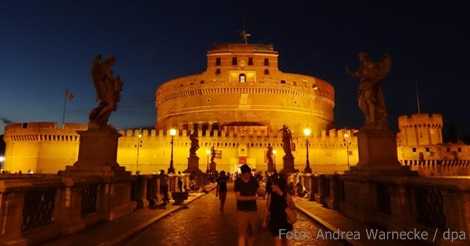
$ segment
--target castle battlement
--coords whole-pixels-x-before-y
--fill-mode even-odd
[[[16,123],[8,124],[5,128],[5,141],[57,141],[79,141],[79,136],[77,131],[84,130],[88,128],[88,124],[78,123],[66,123],[63,127],[54,122],[30,122],[26,123]]]
[[[412,127],[417,127],[442,128],[443,126],[443,118],[441,114],[437,114],[419,113],[421,114],[417,114],[400,116],[398,120],[399,128]]]
[[[34,122],[30,123],[15,123],[8,125],[5,132],[6,141],[51,141],[58,142],[79,141],[79,136],[77,131],[86,130],[88,124],[74,123],[67,123],[64,128],[53,122]],[[247,126],[246,131],[242,130],[233,130],[236,128],[230,128],[222,130],[215,129],[211,130],[207,129],[198,131],[198,137],[200,142],[226,142],[228,141],[255,144],[265,147],[270,143],[276,146],[281,146],[282,140],[282,134],[278,131],[273,131],[269,132],[265,130],[251,129]],[[356,129],[331,129],[329,130],[323,130],[320,134],[309,137],[312,146],[323,147],[344,147],[347,135],[349,139],[349,144],[353,145],[357,145]],[[122,129],[118,131],[121,135],[121,141],[136,141],[140,138],[146,140],[168,142],[171,138],[169,129]],[[190,143],[189,139],[190,131],[181,128],[176,130],[175,142],[180,143]],[[300,146],[304,147],[305,136],[294,134],[292,141]],[[259,143],[266,143],[261,145]]]

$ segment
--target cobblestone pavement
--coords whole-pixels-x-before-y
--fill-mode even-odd
[[[237,233],[235,211],[235,193],[231,191],[233,186],[229,186],[229,192],[227,195],[225,213],[220,213],[218,208],[219,202],[214,192],[190,204],[188,208],[173,214],[159,221],[148,228],[128,241],[125,245],[156,245],[160,246],[175,245],[192,245],[196,246],[219,245],[228,246],[237,244]],[[305,232],[311,239],[300,241],[295,241],[290,245],[344,245],[340,242],[336,241],[322,241],[313,239],[317,234],[319,227],[303,214],[299,213],[299,219],[295,225],[295,230]],[[255,245],[274,245],[273,240],[269,232],[263,231],[257,237]],[[258,205],[260,217],[264,212],[265,204],[265,200],[258,200]]]

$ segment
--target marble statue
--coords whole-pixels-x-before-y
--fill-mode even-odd
[[[190,153],[190,157],[194,157],[198,155],[196,153],[200,146],[199,145],[198,137],[198,133],[195,129],[190,135],[189,137],[191,142]]]
[[[273,148],[271,144],[269,144],[267,148],[266,156],[268,171],[273,171],[274,167],[274,161],[273,156],[274,156],[273,152]]]
[[[283,149],[285,153],[286,156],[292,156],[292,133],[290,129],[285,125],[284,124],[280,131],[282,132]]]
[[[112,66],[115,64],[116,60],[113,56],[103,60],[102,56],[98,55],[94,61],[91,70],[91,75],[93,80],[97,95],[98,106],[92,110],[89,116],[89,122],[90,128],[103,128],[107,127],[108,121],[111,113],[117,109],[117,104],[119,101],[123,83],[119,76],[113,76]]]
[[[367,53],[361,51],[358,55],[360,65],[357,71],[352,72],[347,69],[347,72],[355,79],[359,80],[358,103],[359,108],[363,112],[365,119],[364,127],[368,128],[383,129],[388,128],[387,123],[387,115],[382,88],[382,82],[389,73],[391,66],[391,57],[386,54],[379,62],[374,62]]]

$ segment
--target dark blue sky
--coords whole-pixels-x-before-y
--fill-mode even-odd
[[[161,82],[179,76],[198,72],[204,68],[207,49],[215,42],[237,41],[244,22],[248,31],[253,34],[252,42],[270,42],[280,53],[281,70],[314,75],[330,82],[336,87],[336,127],[358,127],[362,120],[356,105],[356,83],[344,73],[346,65],[355,65],[357,52],[365,50],[377,57],[386,52],[390,53],[394,61],[391,74],[385,82],[385,93],[392,123],[396,124],[396,115],[416,112],[415,81],[420,82],[423,112],[442,112],[448,122],[457,122],[462,129],[470,124],[470,115],[467,110],[469,93],[468,72],[470,49],[467,7],[446,1],[438,4],[390,1],[386,3],[347,1],[284,1],[277,3],[273,1],[185,1],[44,1],[16,1],[2,0],[0,6],[0,116],[15,121],[61,121],[64,89],[68,88],[76,95],[68,108],[67,121],[86,122],[88,113],[95,106],[95,92],[89,75],[90,63],[96,54],[115,54],[118,62],[114,70],[125,81],[120,107],[110,121],[118,127],[152,126],[155,122],[154,91]]]

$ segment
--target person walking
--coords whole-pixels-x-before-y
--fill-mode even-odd
[[[293,201],[291,196],[288,191],[287,181],[284,175],[273,175],[272,180],[271,191],[268,197],[265,216],[263,223],[263,228],[267,228],[271,233],[274,239],[276,246],[289,245],[289,243],[286,237],[287,232],[293,230],[293,225],[289,222],[288,215],[286,209],[295,209],[295,205]]]
[[[183,183],[181,173],[182,172],[178,171],[177,183],[179,191],[179,192],[183,192]]]
[[[169,196],[168,192],[169,186],[168,181],[168,177],[165,173],[164,170],[161,170],[160,173],[160,192],[163,197],[163,205],[166,206],[169,202]]]
[[[236,179],[235,188],[237,204],[238,237],[238,246],[250,245],[250,246],[254,244],[254,237],[257,231],[257,222],[258,218],[257,211],[257,206],[256,202],[257,196],[258,184],[253,176],[252,177],[251,168],[245,164],[240,167],[241,171],[240,178]]]
[[[220,201],[220,210],[223,214],[224,210],[224,207],[226,199],[227,189],[227,183],[228,177],[226,176],[224,171],[221,171],[219,176],[217,179],[216,196],[218,196]]]

